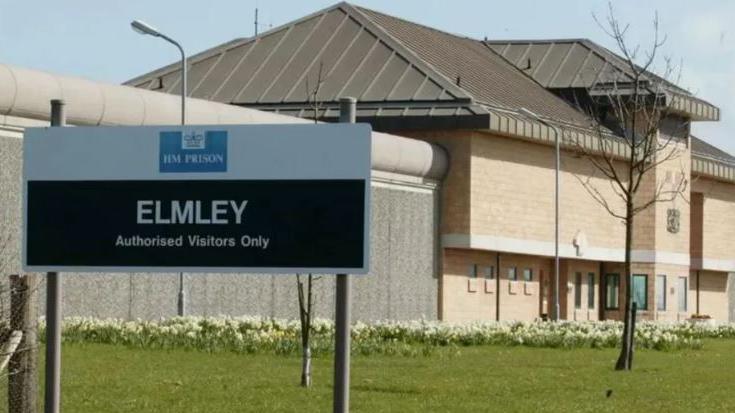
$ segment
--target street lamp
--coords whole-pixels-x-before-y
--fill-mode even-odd
[[[559,274],[560,270],[559,257],[559,198],[560,180],[559,176],[560,162],[560,134],[558,128],[554,125],[543,119],[533,112],[525,108],[520,108],[520,112],[526,116],[532,118],[549,127],[554,131],[555,153],[555,260],[554,283],[554,291],[552,320],[557,321],[560,319],[559,293]]]
[[[177,47],[181,55],[181,71],[182,75],[181,82],[181,124],[186,125],[186,109],[187,83],[187,61],[185,53],[180,44],[151,26],[139,20],[133,20],[131,24],[132,29],[141,34],[159,37],[163,39]],[[179,273],[179,287],[177,307],[177,313],[180,317],[185,315],[185,283],[183,273]]]
[[[186,121],[185,101],[187,94],[187,61],[185,53],[180,44],[151,26],[139,20],[133,20],[131,24],[132,29],[141,34],[146,35],[150,35],[155,37],[159,37],[176,46],[181,54],[181,70],[182,74],[181,89],[181,124],[185,125]]]

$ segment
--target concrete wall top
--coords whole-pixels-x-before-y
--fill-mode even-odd
[[[96,82],[79,78],[56,75],[41,71],[22,68],[0,63],[0,116],[34,119],[48,121],[51,99],[62,99],[66,102],[67,123],[78,126],[125,125],[133,126],[179,124],[181,100],[179,96],[125,86]],[[440,147],[421,141],[373,131],[372,162],[374,170],[403,174],[432,179],[442,179],[448,165],[446,152]],[[187,98],[187,122],[194,124],[231,124],[308,123],[308,120],[198,99]]]

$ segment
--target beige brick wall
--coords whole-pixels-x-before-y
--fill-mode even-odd
[[[465,131],[444,132],[418,131],[420,132],[400,131],[402,135],[431,142],[439,145],[446,149],[449,156],[449,164],[448,173],[443,182],[442,187],[441,214],[442,212],[441,227],[442,233],[458,233],[465,234],[470,233],[470,171],[471,132]]]
[[[462,234],[485,235],[533,241],[553,242],[554,232],[554,149],[550,146],[477,131],[443,132],[407,134],[439,144],[448,149],[450,156],[450,169],[443,188],[442,229],[443,234]],[[588,160],[562,151],[560,185],[560,242],[569,245],[580,231],[585,235],[589,247],[620,249],[624,248],[624,226],[619,218],[614,217],[593,198],[580,180],[587,182],[608,202],[614,212],[623,215],[624,205],[608,179],[595,169]],[[633,249],[652,250],[689,254],[689,206],[682,196],[673,201],[657,203],[635,217]],[[683,145],[679,145],[677,157],[660,165],[645,178],[639,191],[638,203],[646,202],[661,184],[670,189],[683,172],[688,181],[690,159],[688,149]],[[674,234],[667,231],[667,210],[673,208],[680,210],[680,231]]]
[[[655,227],[656,241],[655,250],[686,254],[690,254],[690,205],[689,201],[691,165],[690,151],[685,144],[675,144],[671,142],[667,148],[662,150],[659,155],[666,158],[671,151],[671,159],[663,162],[656,167],[655,174],[656,182],[663,191],[660,199],[674,198],[670,201],[656,203],[654,207],[655,211]],[[675,233],[669,232],[667,228],[667,222],[668,210],[675,210],[679,211],[680,220],[679,231]],[[679,186],[680,180],[684,180],[684,194],[674,194]]]
[[[472,233],[551,242],[554,235],[554,147],[478,132],[473,135],[472,150],[471,194],[473,207],[470,219]],[[592,176],[591,183],[613,204],[616,211],[622,211],[622,204],[613,192],[607,180],[596,174],[589,161],[564,152],[562,158],[560,185],[560,239],[562,243],[570,244],[579,230],[584,232],[590,247],[622,248],[624,241],[624,227],[619,220],[611,216],[590,196],[576,177]]]
[[[500,272],[497,271],[497,254],[484,251],[448,248],[444,250],[444,271],[442,283],[442,299],[443,303],[441,319],[450,322],[460,322],[496,319],[496,300],[500,297],[500,320],[533,320],[539,317],[542,310],[541,292],[542,279],[548,280],[550,272],[550,260],[545,258],[507,254],[500,254]],[[498,288],[496,279],[487,279],[485,270],[492,266],[495,277],[500,277]],[[510,268],[516,268],[518,280],[513,282],[508,279],[508,273]],[[524,269],[531,269],[533,279],[529,282],[524,281]],[[477,265],[477,279],[470,276],[473,265]]]
[[[524,255],[506,254],[501,254],[500,261],[500,299],[501,307],[500,320],[533,320],[539,318],[541,313],[546,313],[546,309],[542,307],[542,297],[543,289],[552,290],[544,285],[548,285],[549,276],[551,272],[551,259]],[[532,271],[532,281],[528,282],[524,281],[524,272],[527,268]],[[517,281],[510,281],[508,275],[511,268],[516,268]]]
[[[735,235],[735,185],[700,177],[694,180],[692,187],[693,192],[701,193],[703,197],[702,214],[702,257],[711,259],[724,260],[735,260],[735,248],[734,243]]]
[[[654,250],[656,247],[656,234],[657,236],[656,226],[657,222],[656,217],[656,207],[652,206],[647,209],[638,213],[634,216],[633,235],[633,250]],[[643,177],[638,191],[634,201],[635,205],[641,205],[649,200],[656,188],[656,171],[654,170]]]
[[[443,257],[444,269],[441,292],[442,300],[442,313],[439,317],[445,321],[455,322],[485,320],[496,320],[496,289],[495,280],[488,280],[486,285],[485,269],[489,267],[496,268],[496,254],[487,252],[474,250],[452,249],[445,249]],[[470,277],[470,270],[472,265],[478,265],[477,279]]]
[[[690,195],[690,256],[693,258],[701,259],[703,252],[703,212],[704,197],[702,193],[692,192]]]
[[[449,173],[443,186],[442,209],[442,233],[480,235],[553,243],[553,206],[554,164],[553,147],[482,132],[456,131],[448,133],[417,133],[413,136],[445,146],[451,155]],[[553,258],[501,253],[499,272],[496,266],[496,254],[490,251],[446,249],[444,253],[444,274],[442,278],[442,319],[449,321],[495,320],[496,297],[500,298],[500,319],[532,320],[544,313],[550,313]],[[703,194],[701,209],[702,228],[696,228],[697,214],[696,195],[694,209],[681,197],[673,201],[657,203],[636,217],[633,249],[680,254],[685,257],[696,244],[692,239],[702,232],[701,250],[706,258],[735,260],[735,251],[730,241],[735,230],[735,185],[699,178],[688,187]],[[606,179],[585,159],[562,152],[560,242],[569,245],[580,230],[585,234],[589,247],[620,249],[624,248],[624,225],[594,200],[578,179],[589,179],[593,186],[612,203],[615,211],[622,214],[624,206]],[[562,260],[560,297],[562,316],[567,319],[598,319],[600,306],[605,306],[604,276],[608,273],[620,273],[619,309],[603,309],[604,318],[622,319],[626,283],[622,263],[605,263],[602,275],[597,261]],[[656,263],[634,263],[633,273],[648,275],[648,308],[639,313],[639,319],[680,320],[687,318],[695,311],[696,297],[695,284],[690,277],[688,266]],[[680,176],[689,179],[690,154],[684,146],[677,157],[660,165],[644,182],[638,202],[645,202],[658,187],[673,188]],[[666,275],[666,310],[657,310],[656,299],[656,275]],[[679,276],[688,278],[687,310],[679,312]],[[673,234],[667,230],[668,209],[677,208],[680,214],[679,232]],[[595,309],[587,308],[587,273],[595,273]],[[582,302],[579,309],[574,306],[575,272],[582,272]],[[485,285],[484,268],[491,266],[499,277],[499,290]],[[727,311],[727,303],[718,293],[700,300],[711,300],[712,312]],[[523,268],[533,269],[534,280],[527,285],[523,280]],[[507,274],[509,267],[516,267],[519,281],[508,281]],[[468,275],[472,264],[479,265],[477,281],[470,280]],[[690,235],[691,219],[695,225]]]
[[[727,273],[723,272],[707,271],[698,271],[695,276],[699,275],[699,283],[694,282],[694,290],[696,295],[696,289],[698,286],[699,304],[699,314],[705,314],[710,316],[719,322],[728,321],[728,292]],[[691,314],[697,309],[693,308]]]

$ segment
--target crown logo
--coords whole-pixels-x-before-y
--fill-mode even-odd
[[[204,134],[200,132],[192,131],[193,132],[183,134],[182,145],[182,149],[205,149],[205,141]]]

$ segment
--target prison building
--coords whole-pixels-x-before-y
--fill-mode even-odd
[[[621,319],[624,302],[625,225],[612,213],[624,208],[614,185],[568,142],[589,143],[602,138],[596,127],[615,113],[588,114],[592,103],[605,96],[623,96],[631,90],[633,73],[621,57],[587,39],[496,41],[455,35],[346,3],[340,3],[253,37],[236,39],[191,56],[188,86],[191,123],[337,122],[340,97],[357,97],[357,120],[373,126],[371,275],[355,278],[355,318],[427,318],[454,322],[482,320],[532,320],[549,316],[553,306],[555,137],[562,137],[560,172],[560,316],[569,320]],[[719,108],[653,73],[646,73],[644,84],[669,106],[656,134],[676,146],[677,156],[654,165],[640,192],[649,196],[658,188],[685,187],[679,197],[654,204],[636,216],[633,237],[633,295],[643,319],[674,321],[705,313],[718,321],[733,319],[735,259],[735,157],[690,134],[691,122],[719,121]],[[3,192],[3,202],[12,207],[6,226],[18,228],[20,140],[23,125],[47,121],[48,98],[64,97],[76,125],[119,124],[177,124],[180,66],[175,62],[114,87],[0,65],[0,123],[4,123],[3,157],[3,179],[17,189]],[[175,308],[175,277],[141,274],[68,275],[67,307],[74,314],[149,317],[171,315]],[[201,274],[187,274],[191,311],[198,314],[251,314],[295,317],[295,282],[292,277]],[[330,317],[333,306],[333,281],[325,277],[318,292],[319,314]],[[623,160],[625,149],[613,128],[603,134]],[[608,203],[607,209],[594,199],[590,188]],[[19,98],[2,100],[8,93]]]

